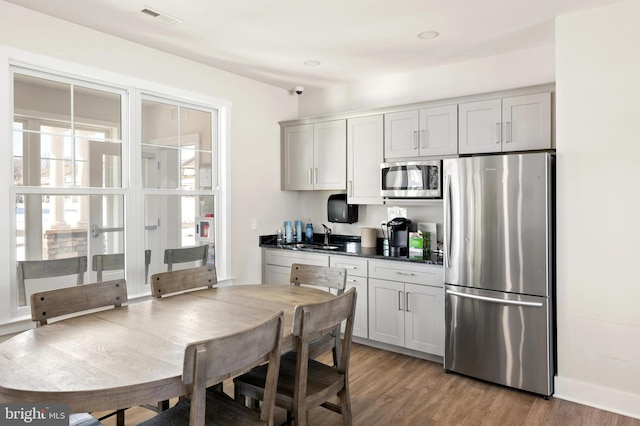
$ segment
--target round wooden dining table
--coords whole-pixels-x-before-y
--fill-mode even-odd
[[[67,403],[71,413],[118,409],[170,399],[182,394],[182,372],[185,347],[191,342],[232,334],[263,322],[276,312],[284,311],[285,322],[282,346],[282,353],[294,349],[294,341],[291,330],[294,306],[324,301],[334,297],[330,292],[307,287],[280,285],[236,285],[201,290],[133,303],[119,308],[104,310],[67,319],[26,331],[0,343],[0,402],[51,403]]]

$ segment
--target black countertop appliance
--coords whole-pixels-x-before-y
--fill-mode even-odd
[[[353,205],[347,204],[347,194],[334,194],[329,196],[327,204],[328,221],[334,223],[353,223],[358,221],[358,205]]]
[[[395,218],[388,222],[387,226],[389,242],[389,254],[393,257],[406,257],[409,253],[409,229],[411,224],[411,220],[399,217],[401,218]]]

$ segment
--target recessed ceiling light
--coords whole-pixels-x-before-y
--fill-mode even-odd
[[[312,67],[320,66],[321,62],[317,60],[306,60],[305,62],[304,60],[304,65]]]
[[[418,37],[422,39],[433,39],[439,36],[439,32],[435,31],[425,31],[418,34]]]

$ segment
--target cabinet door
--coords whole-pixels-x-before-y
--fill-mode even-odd
[[[290,285],[290,268],[274,265],[264,265],[263,270],[263,284],[273,284]]]
[[[313,189],[312,175],[313,171],[314,139],[313,125],[309,124],[284,127],[283,133],[283,190],[308,190]]]
[[[385,161],[396,158],[413,157],[417,156],[419,151],[418,141],[419,117],[417,110],[412,110],[386,114],[384,116],[384,155]]]
[[[503,138],[502,151],[519,151],[524,150],[551,149],[551,94],[547,92],[537,94],[504,98],[502,102],[503,128]]]
[[[448,106],[438,107],[423,109],[419,111],[420,132],[419,136],[420,142],[420,156],[435,156],[457,154],[458,150],[458,114],[457,105],[450,105]]]
[[[330,267],[341,267],[347,269],[346,289],[355,288],[357,293],[357,300],[354,327],[354,336],[368,338],[368,303],[367,268],[368,260],[364,258],[350,256],[330,255]]]
[[[404,283],[369,278],[369,283],[368,295],[369,303],[369,339],[399,346],[404,346],[404,330],[405,326],[404,297]]]
[[[378,115],[349,119],[347,123],[347,188],[348,204],[383,204],[383,199],[380,193],[380,164],[384,159],[384,148],[383,115]]]
[[[437,287],[409,284],[405,284],[405,304],[406,308],[405,325],[405,346],[408,348],[440,356],[444,356],[444,313],[443,309],[444,303],[443,287]]]
[[[313,156],[314,168],[313,172],[314,180],[313,188],[317,190],[346,190],[346,120],[337,120],[335,121],[317,123],[313,125],[314,131],[314,151]]]
[[[459,104],[458,108],[459,114],[459,154],[473,153],[501,152],[502,126],[501,99],[492,100],[463,103]]]
[[[346,291],[355,287],[357,294],[356,309],[355,314],[353,334],[355,336],[364,338],[368,338],[368,298],[367,277],[351,276],[349,271],[347,275]],[[344,330],[344,323],[343,325],[343,332]]]

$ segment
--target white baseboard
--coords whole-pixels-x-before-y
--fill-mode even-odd
[[[553,397],[594,407],[600,409],[635,418],[640,419],[640,395],[621,391],[571,379],[555,376],[555,391]]]

